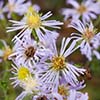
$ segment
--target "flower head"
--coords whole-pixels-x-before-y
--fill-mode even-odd
[[[52,96],[54,97],[58,100],[88,100],[88,94],[86,93],[84,94],[78,91],[77,89],[78,88],[80,84],[81,87],[83,87],[81,83],[82,83],[84,82],[80,82],[80,83],[76,85],[77,88],[74,88],[74,87],[68,84],[64,83],[60,83],[58,87],[58,90],[55,92],[54,92],[55,95]],[[80,89],[81,89],[81,88],[80,87]],[[53,93],[52,93],[52,94],[53,94]]]
[[[7,60],[9,56],[13,51],[7,44],[4,40],[1,40],[2,44],[3,42],[4,48],[0,50],[0,58],[1,56],[3,60]]]
[[[30,7],[27,12],[23,20],[22,21],[18,21],[10,20],[13,24],[13,26],[12,27],[8,27],[8,31],[7,32],[15,31],[21,29],[23,30],[19,33],[18,34],[17,36],[21,37],[33,32],[34,30],[37,35],[39,39],[41,39],[39,38],[43,35],[42,34],[50,32],[49,33],[51,32],[52,34],[53,32],[48,30],[47,28],[46,30],[46,27],[57,28],[59,28],[58,25],[62,25],[63,23],[60,22],[55,20],[50,20],[46,21],[46,19],[50,17],[52,14],[53,13],[49,12],[44,15],[43,16],[38,13],[40,12],[38,12],[34,9],[31,7]],[[29,32],[30,33],[26,33],[27,29]]]
[[[72,38],[76,39],[76,41],[80,41],[80,47],[81,53],[85,55],[89,60],[92,60],[92,56],[94,55],[99,59],[100,59],[100,55],[98,51],[97,50],[100,45],[100,33],[97,33],[96,30],[93,25],[92,22],[88,23],[84,23],[79,20],[76,21],[78,22],[75,22],[73,21],[70,26],[71,27],[75,28],[76,30],[80,32],[81,33],[72,33]]]
[[[59,82],[59,80],[63,78],[66,82],[67,83],[72,84],[70,85],[74,85],[78,83],[78,79],[77,78],[80,74],[84,74],[85,69],[78,68],[71,64],[66,61],[67,56],[68,56],[78,48],[78,47],[75,48],[76,43],[74,40],[72,43],[67,50],[67,47],[71,39],[69,38],[65,40],[65,38],[63,38],[61,47],[60,52],[60,53],[58,52],[55,44],[54,43],[54,47],[52,51],[52,55],[51,55],[50,59],[44,60],[46,61],[40,62],[40,64],[36,67],[39,67],[40,68],[39,73],[40,80],[45,83],[50,83],[54,84],[53,90],[54,88],[54,90],[58,88]]]
[[[45,48],[45,46],[41,44],[41,43],[36,41],[30,37],[24,37],[24,38],[20,40],[19,38],[16,38],[15,45],[13,49],[13,53],[9,56],[9,59],[13,60],[14,58],[14,62],[15,61],[19,64],[25,64],[31,67],[32,68],[34,67],[32,66],[40,60],[40,59],[45,57],[48,56],[49,53],[47,52],[51,51],[47,48]]]
[[[34,100],[38,100],[38,99],[41,100],[39,99],[40,97],[43,98],[43,97],[47,100],[56,100],[54,99],[61,100],[88,100],[88,95],[86,92],[85,94],[81,92],[80,92],[76,89],[79,88],[79,84],[82,88],[83,86],[82,87],[83,82],[81,82],[75,86],[77,87],[75,88],[68,84],[62,82],[62,83],[59,84],[57,91],[53,91],[47,94],[42,95],[37,97],[37,99],[33,99]]]
[[[20,0],[22,1],[18,0],[8,0],[8,2],[4,8],[4,11],[7,12],[8,12],[8,18],[11,18],[11,14],[13,13],[17,13],[19,15],[24,15],[24,13],[28,10],[26,9],[30,6],[30,2],[26,2],[25,4],[25,0]]]
[[[13,83],[14,87],[19,86],[22,88],[23,88],[23,92],[15,99],[18,100],[22,100],[27,94],[31,94],[34,95],[38,93],[40,91],[39,88],[40,85],[39,84],[37,75],[34,73],[34,71],[27,66],[27,68],[25,65],[21,65],[17,66],[12,65],[14,69],[12,72],[15,76],[9,79],[13,80],[12,85]]]
[[[69,19],[67,18],[72,17],[72,20],[82,18],[83,21],[85,22],[89,21],[88,22],[92,20],[90,19],[96,19],[98,14],[100,14],[100,8],[99,4],[91,0],[87,0],[80,3],[82,4],[80,4],[75,0],[67,0],[67,3],[71,5],[72,5],[73,8],[65,8],[62,10],[62,14],[65,15],[65,19]]]

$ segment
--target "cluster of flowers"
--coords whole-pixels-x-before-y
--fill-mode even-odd
[[[80,5],[76,0],[66,0],[67,4],[69,4],[73,6],[73,8],[64,8],[62,9],[62,13],[65,17],[65,20],[67,20],[71,18],[71,25],[68,26],[71,27],[72,27],[78,31],[80,33],[72,33],[72,37],[74,40],[75,38],[78,43],[79,41],[81,54],[85,55],[90,62],[92,60],[92,56],[94,55],[98,58],[96,59],[100,59],[100,54],[97,49],[99,48],[100,44],[100,32],[97,32],[97,31],[94,26],[92,22],[92,20],[97,18],[97,15],[100,15],[100,1],[98,0],[99,1],[93,0],[83,0],[83,3],[82,1]],[[79,20],[80,19],[82,20]]]
[[[68,63],[67,57],[77,50],[78,49],[80,49],[81,53],[85,55],[88,59],[90,61],[92,60],[92,56],[95,55],[99,60],[100,58],[100,54],[98,51],[98,49],[100,45],[100,33],[97,33],[91,21],[91,18],[96,18],[96,14],[100,14],[100,9],[99,5],[96,1],[88,0],[79,5],[76,0],[67,0],[67,3],[72,5],[75,8],[71,9],[65,8],[62,12],[65,16],[65,20],[67,20],[71,15],[72,19],[72,20],[69,26],[70,27],[72,27],[78,31],[79,32],[73,33],[72,33],[70,37],[64,38],[62,39],[60,51],[57,47],[56,42],[59,35],[60,34],[55,31],[51,31],[50,29],[52,28],[59,29],[59,25],[63,25],[63,23],[59,21],[53,20],[47,20],[52,14],[50,11],[43,15],[39,13],[39,7],[29,7],[27,11],[25,5],[31,5],[27,3],[23,4],[24,0],[9,0],[9,2],[13,3],[18,7],[15,9],[11,8],[11,10],[15,10],[16,12],[17,13],[22,14],[23,11],[26,15],[19,21],[11,20],[9,21],[13,23],[12,27],[7,27],[7,32],[9,32],[21,30],[12,40],[14,44],[14,46],[12,52],[3,40],[3,42],[5,45],[7,50],[9,50],[9,51],[6,55],[10,54],[9,56],[9,60],[12,60],[14,64],[12,65],[13,69],[12,72],[15,76],[10,78],[14,87],[18,86],[22,88],[23,90],[21,94],[15,99],[17,100],[21,100],[27,95],[28,95],[32,96],[32,100],[88,100],[88,95],[87,93],[83,93],[79,91],[85,87],[84,80],[79,80],[80,75],[84,75],[84,74],[86,70],[83,68],[79,68],[73,64],[72,65],[69,61]],[[21,10],[18,6],[19,5],[23,6]],[[82,20],[78,20],[81,16]],[[16,6],[12,6],[10,7],[14,7]],[[92,7],[90,6],[93,5]],[[3,52],[2,55],[4,54]]]

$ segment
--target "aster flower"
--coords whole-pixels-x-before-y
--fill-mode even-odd
[[[45,46],[41,44],[42,43],[36,41],[30,37],[26,36],[27,37],[22,37],[24,38],[20,40],[19,38],[16,38],[15,45],[13,49],[13,53],[9,56],[9,59],[13,60],[13,59],[19,64],[25,64],[31,67],[32,68],[34,64],[40,60],[40,58],[46,57],[49,56],[49,49],[47,48],[45,48]]]
[[[86,93],[84,94],[78,91],[78,88],[81,87],[79,90],[85,87],[85,85],[83,85],[83,82],[85,81],[81,82],[80,83],[76,85],[76,88],[68,84],[64,83],[59,84],[58,89],[56,92],[54,92],[55,95],[51,96],[54,98],[54,97],[58,100],[88,100],[88,94]],[[53,93],[52,93],[52,94],[53,94]]]
[[[60,96],[62,96],[63,99],[62,100],[88,100],[88,94],[86,93],[84,94],[74,89],[69,89],[71,88],[67,85],[63,84],[61,85],[59,85],[58,90],[58,94],[59,92]],[[59,99],[56,100],[60,100],[59,97],[57,96],[55,96]]]
[[[34,71],[27,66],[23,65],[18,66],[16,65],[17,66],[12,65],[12,66],[14,70],[12,70],[12,72],[14,75],[14,77],[11,77],[10,80],[14,81],[11,83],[14,87],[15,89],[16,86],[20,86],[23,90],[21,94],[15,99],[17,100],[22,100],[25,96],[29,94],[33,95],[37,94],[40,90],[39,89],[40,84],[39,83],[37,75]]]
[[[48,27],[55,28],[59,28],[58,25],[62,25],[63,23],[60,22],[55,20],[50,20],[46,21],[46,19],[50,17],[52,14],[53,13],[49,12],[44,15],[43,16],[39,14],[36,10],[31,7],[30,7],[28,11],[23,19],[24,20],[18,21],[11,20],[9,21],[13,23],[13,26],[12,27],[8,27],[8,31],[7,32],[15,31],[18,30],[22,29],[22,31],[17,34],[17,36],[22,37],[26,34],[29,34],[25,32],[27,31],[25,30],[29,30],[29,33],[35,32],[39,38],[40,36],[41,38],[41,34],[47,33],[48,31],[52,33],[52,31],[50,31],[47,29],[45,28]]]
[[[98,3],[94,2],[91,0],[87,0],[83,1],[80,5],[76,0],[69,0],[66,2],[74,7],[72,8],[66,8],[62,9],[62,14],[65,15],[65,19],[70,18],[68,17],[72,17],[72,20],[81,18],[82,16],[82,20],[86,22],[87,20],[88,22],[92,20],[90,19],[96,19],[98,14],[100,14],[100,7]]]
[[[5,18],[3,12],[4,14],[3,4],[5,3],[2,1],[0,1],[0,19],[4,19]]]
[[[4,11],[7,12],[8,12],[8,18],[11,18],[11,14],[13,13],[17,13],[19,15],[24,15],[24,14],[27,10],[30,5],[30,2],[26,2],[25,4],[25,0],[8,0],[8,2],[4,8]]]
[[[65,89],[67,87],[63,88],[65,87],[59,87],[65,90],[60,91],[62,92],[62,95],[61,95],[58,93],[54,93],[50,96],[53,96],[50,98],[49,96],[50,99],[48,100],[52,99],[50,100],[55,100],[56,97],[56,100],[88,100],[88,94],[87,93],[83,93],[75,90],[69,90],[69,91]],[[64,98],[61,96],[66,94],[67,96],[68,97]],[[68,93],[63,93],[66,92]]]
[[[11,54],[13,50],[8,46],[10,45],[7,45],[6,41],[2,40],[0,40],[3,44],[5,46],[1,49],[0,50],[0,56],[3,60],[7,60],[9,55]]]
[[[18,86],[22,88],[23,89],[22,93],[18,96],[17,96],[16,100],[23,100],[23,98],[29,94],[32,96],[33,96],[33,100],[37,100],[36,98],[40,96],[41,95],[47,95],[45,94],[50,93],[50,90],[48,90],[48,86],[49,88],[51,84],[45,84],[40,82],[38,78],[38,74],[37,71],[32,68],[29,68],[29,66],[19,64],[19,65],[15,62],[14,61],[15,65],[12,65],[13,69],[12,72],[14,75],[15,76],[10,78],[10,80],[12,80],[12,81],[11,85],[12,84],[14,88]]]
[[[66,82],[67,83],[72,84],[70,85],[74,85],[78,83],[79,82],[77,78],[79,76],[81,75],[79,74],[84,74],[85,69],[79,68],[78,68],[75,66],[67,62],[66,63],[66,58],[79,47],[75,47],[76,45],[76,41],[73,41],[71,45],[68,47],[68,45],[71,39],[70,38],[64,39],[66,38],[63,38],[61,46],[60,53],[57,51],[56,44],[54,44],[50,59],[48,59],[42,62],[42,61],[39,63],[37,67],[41,69],[39,70],[38,71],[40,79],[40,81],[42,81],[44,83],[51,83],[53,84],[52,89],[54,89],[54,90],[58,88],[59,82],[59,81],[62,77]],[[66,49],[67,46],[68,48]]]
[[[57,99],[58,100],[77,100],[75,98],[71,99],[72,98],[68,99],[70,96],[71,95],[72,97],[71,92],[71,91],[75,90],[76,91],[83,89],[86,85],[85,86],[84,81],[78,83],[72,86],[72,85],[67,84],[65,80],[63,79],[62,79],[59,81],[60,85],[59,83],[57,91],[54,91],[52,92],[53,96],[52,97]],[[83,98],[82,100],[84,100]]]
[[[68,84],[64,83],[60,83],[58,87],[57,91],[53,91],[47,94],[44,94],[36,97],[36,99],[34,98],[33,100],[38,100],[39,98],[39,100],[43,99],[44,100],[44,99],[49,100],[56,100],[54,99],[59,100],[88,100],[88,94],[86,93],[84,94],[78,91],[77,91],[80,86],[81,88],[79,90],[83,88],[84,87],[83,82],[81,82],[77,85],[75,86],[78,88],[75,88],[71,86]]]
[[[98,34],[96,31],[92,23],[93,22],[88,23],[84,23],[79,20],[75,21],[73,21],[71,25],[68,26],[75,28],[78,32],[79,30],[79,33],[72,33],[72,38],[76,39],[76,41],[80,41],[80,49],[81,53],[85,55],[88,59],[90,62],[92,60],[92,56],[94,55],[98,58],[96,59],[100,59],[100,54],[97,50],[100,45],[100,31]]]

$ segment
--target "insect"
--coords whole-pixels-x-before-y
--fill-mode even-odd
[[[90,80],[92,78],[91,71],[89,67],[84,68],[86,69],[86,70],[85,74],[87,79]]]

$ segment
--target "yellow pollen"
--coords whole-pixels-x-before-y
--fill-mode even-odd
[[[83,35],[83,37],[85,40],[89,42],[93,37],[94,35],[94,31],[92,31],[87,28]]]
[[[57,56],[59,57],[56,56],[52,58],[52,64],[53,62],[52,68],[57,71],[62,70],[64,67],[65,69],[65,61],[64,57]]]
[[[28,69],[24,67],[20,67],[18,71],[18,79],[20,80],[24,80],[28,78],[26,77],[29,77],[31,75]]]
[[[63,96],[68,96],[69,94],[68,90],[69,90],[67,86],[61,85],[58,87],[58,93]]]
[[[6,60],[8,59],[8,57],[12,52],[12,50],[8,47],[4,50],[4,54],[3,59]]]
[[[33,13],[37,13],[33,7],[31,5],[28,9],[28,15],[30,13],[35,14]]]
[[[87,11],[87,9],[82,3],[79,8],[76,10],[81,14],[82,14]]]
[[[29,10],[27,14],[27,23],[30,28],[39,28],[41,26],[41,22],[40,15],[33,9],[29,8]]]

